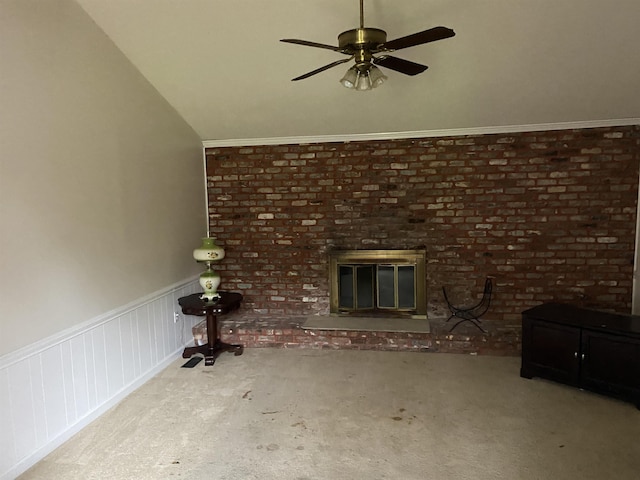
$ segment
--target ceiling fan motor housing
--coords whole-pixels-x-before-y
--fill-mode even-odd
[[[371,66],[372,54],[378,52],[380,46],[386,42],[386,32],[380,29],[374,28],[361,28],[345,31],[338,36],[339,47],[343,53],[354,55],[356,64],[358,68],[367,70]]]
[[[360,28],[346,31],[342,33],[338,36],[339,48],[346,51],[356,51],[364,48],[373,52],[374,53],[377,51],[378,47],[386,42],[387,35],[385,31],[377,28]]]

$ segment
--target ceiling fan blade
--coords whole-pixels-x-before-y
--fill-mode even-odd
[[[351,60],[353,56],[349,58],[336,61],[329,64],[307,73],[298,77],[292,79],[292,81],[296,81],[304,79],[329,69],[336,66],[347,62]]]
[[[280,41],[282,42],[300,45],[313,47],[327,49],[334,51],[341,52],[343,51],[340,47],[324,44],[304,40],[294,39],[281,39]]]
[[[380,46],[380,50],[392,51],[414,46],[449,38],[455,36],[455,32],[451,29],[443,26],[439,26],[427,30],[403,37],[386,42]]]
[[[373,63],[410,76],[413,76],[423,72],[429,68],[425,65],[423,65],[399,58],[390,56],[373,57]]]

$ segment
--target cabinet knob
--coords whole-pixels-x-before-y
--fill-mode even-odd
[[[584,352],[581,356],[581,360],[584,360],[585,356]]]
[[[578,358],[578,352],[574,352],[574,358]]]

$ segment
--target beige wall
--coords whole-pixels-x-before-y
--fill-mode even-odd
[[[0,356],[86,321],[194,275],[200,269],[191,258],[191,251],[206,232],[201,142],[196,134],[150,85],[73,0],[0,0]]]

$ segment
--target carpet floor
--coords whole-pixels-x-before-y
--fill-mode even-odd
[[[341,479],[568,480],[637,479],[640,471],[640,412],[633,405],[539,379],[527,380],[519,377],[520,358],[404,352],[287,349],[246,349],[242,356],[223,354],[213,367],[180,368],[186,360],[178,360],[20,477],[24,479],[227,479],[330,480]]]

